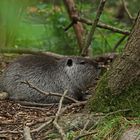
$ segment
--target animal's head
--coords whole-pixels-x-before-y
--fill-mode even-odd
[[[98,67],[98,63],[93,60],[81,57],[66,57],[65,60],[65,65],[64,70],[70,79],[71,81],[76,82],[72,84],[75,84],[82,89],[86,88],[92,85],[95,81],[95,80],[99,74],[100,70],[99,65]]]

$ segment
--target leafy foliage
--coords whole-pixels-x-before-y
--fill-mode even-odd
[[[47,51],[57,52],[57,53],[70,55],[75,54],[79,52],[75,34],[72,27],[65,33],[64,28],[68,26],[70,22],[67,12],[62,1],[58,3],[56,2],[47,2],[45,3],[36,1],[29,4],[24,4],[23,9],[24,9],[22,13],[21,18],[18,19],[16,18],[19,13],[20,12],[14,11],[18,13],[16,14],[13,12],[10,14],[5,15],[5,12],[1,11],[0,17],[5,17],[9,21],[10,29],[8,29],[10,35],[10,39],[14,37],[14,43],[9,46],[17,48],[30,48],[39,49]],[[100,54],[108,52],[111,52],[113,48],[118,41],[123,35],[116,33],[103,29],[97,28],[91,47],[92,47],[94,55]],[[123,29],[130,29],[131,25],[126,21],[122,21],[115,18],[116,12],[119,9],[118,2],[108,2],[104,11],[101,17],[100,21]],[[96,12],[99,2],[100,1],[95,1],[94,4],[90,1],[86,1],[80,0],[82,1],[76,1],[76,7],[79,12],[80,16],[82,16],[92,20],[95,18]],[[126,42],[126,38],[121,44],[117,50],[117,51],[121,51],[124,46]],[[92,26],[84,25],[85,31],[88,32]],[[15,3],[14,2],[12,7],[17,7],[20,6]],[[5,6],[10,7],[6,3]],[[10,34],[11,30],[13,34]],[[132,12],[133,10],[135,8],[132,8]],[[21,2],[20,5],[21,7]],[[115,11],[114,9],[115,6]]]

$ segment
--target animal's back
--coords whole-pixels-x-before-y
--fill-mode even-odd
[[[59,102],[60,98],[61,97],[53,96],[47,96],[39,92],[37,89],[39,89],[43,91],[63,94],[64,90],[68,90],[68,91],[67,95],[74,98],[75,99],[79,100],[83,100],[84,96],[84,94],[83,94],[89,86],[95,82],[95,79],[99,72],[97,64],[93,61],[85,58],[72,56],[70,57],[62,57],[64,58],[58,60],[56,57],[40,54],[42,55],[29,55],[19,58],[9,65],[2,75],[2,84],[3,90],[9,94],[9,98],[13,100],[22,100],[34,102],[45,103],[50,103]],[[35,88],[32,87],[28,84],[32,84]]]
[[[55,80],[57,77],[57,71],[58,69],[56,68],[57,64],[57,59],[54,57],[47,55],[28,55],[18,59],[9,65],[3,74],[2,79],[3,82],[2,85],[3,90],[9,93],[9,98],[15,100],[23,100],[27,99],[29,101],[42,102],[46,102],[48,100],[47,97],[45,99],[43,94],[40,94],[34,89],[24,82],[28,82],[34,85],[35,87],[40,89],[44,91],[51,92],[56,92],[56,90],[58,87],[56,88],[57,84],[56,86]],[[56,99],[54,98],[53,98],[54,100]],[[55,72],[55,76],[54,74]]]

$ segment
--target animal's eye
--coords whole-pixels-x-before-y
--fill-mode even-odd
[[[67,62],[67,66],[71,67],[73,64],[73,60],[72,59],[68,59]]]
[[[84,65],[85,63],[85,61],[81,61],[80,64]]]

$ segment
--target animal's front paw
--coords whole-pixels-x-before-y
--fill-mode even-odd
[[[4,100],[8,98],[8,93],[6,92],[0,92],[0,100]]]

